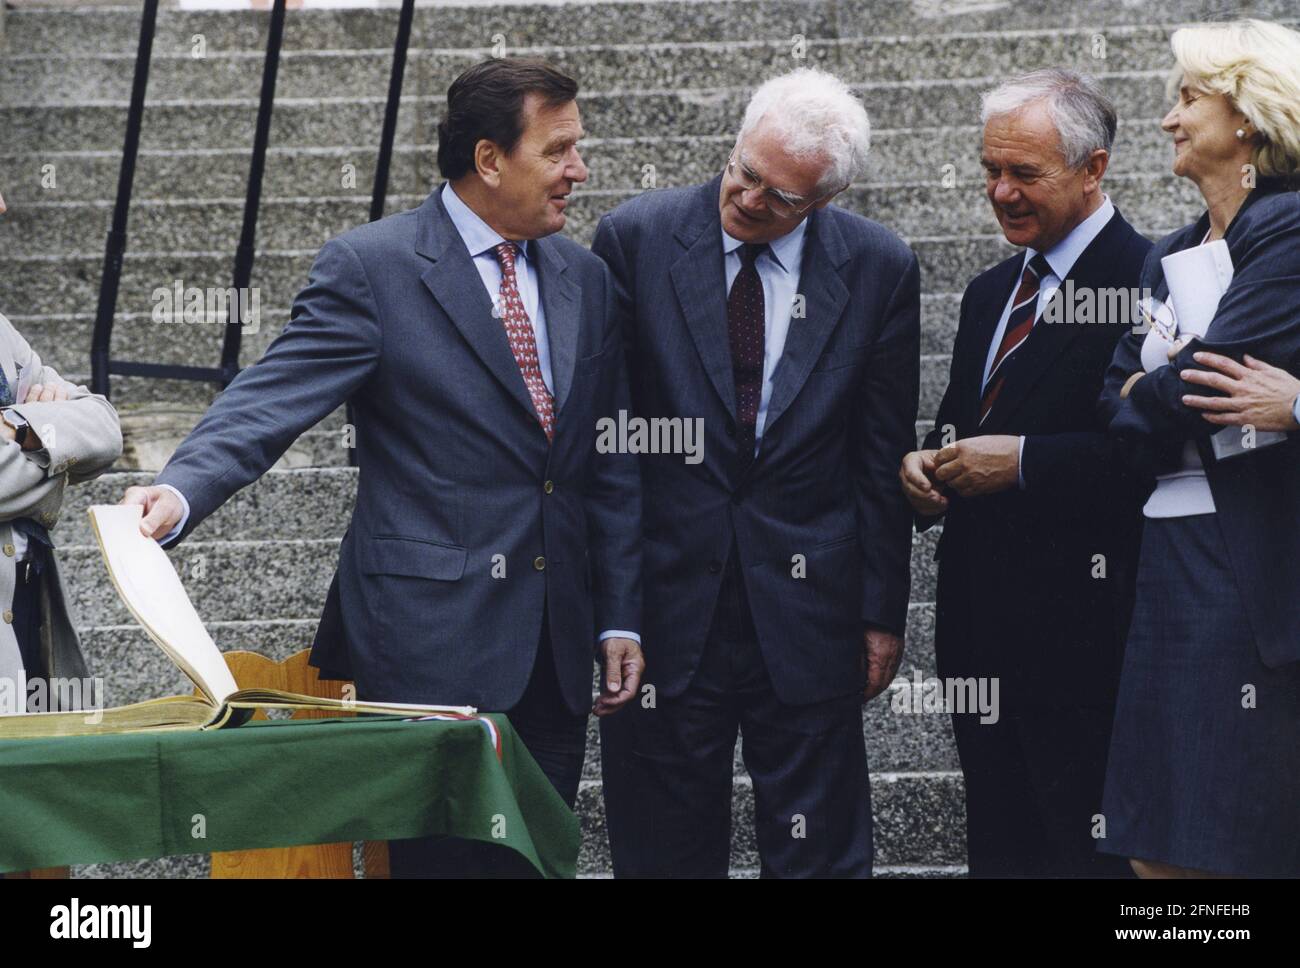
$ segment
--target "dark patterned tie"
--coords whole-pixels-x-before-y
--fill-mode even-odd
[[[500,288],[500,314],[514,356],[519,367],[541,425],[549,442],[553,439],[555,423],[552,395],[545,383],[541,372],[534,331],[518,291],[515,267],[516,249],[514,243],[501,243],[494,248],[502,268],[502,278]]]
[[[727,308],[728,333],[733,371],[737,417],[737,446],[744,465],[753,459],[756,436],[756,420],[761,396],[765,345],[765,307],[762,283],[755,265],[756,260],[767,248],[767,244],[744,244],[740,249],[741,267],[731,287]]]
[[[1024,269],[1002,340],[993,361],[989,376],[983,391],[979,418],[981,425],[990,411],[1004,383],[1009,366],[1008,360],[1028,337],[1034,324],[1041,277],[1051,273],[1051,268],[1044,256],[1040,253],[1032,258]]]

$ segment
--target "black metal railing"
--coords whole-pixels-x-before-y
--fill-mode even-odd
[[[127,242],[127,229],[159,0],[144,0],[143,12],[114,214],[106,242],[105,258],[91,348],[92,387],[95,393],[111,396],[110,376],[119,375],[212,382],[226,388],[238,373],[241,337],[248,315],[248,297],[255,258],[256,231],[284,29],[285,0],[276,0],[272,8],[241,232],[233,267],[233,299],[228,303],[219,365],[212,367],[194,366],[114,359],[111,352],[116,306]],[[383,216],[413,16],[414,0],[402,0],[393,61],[369,215],[372,221]],[[350,463],[356,464],[356,450],[349,451]],[[348,404],[348,421],[353,424],[352,407]]]

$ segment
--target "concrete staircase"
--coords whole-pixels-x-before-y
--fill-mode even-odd
[[[437,181],[433,134],[447,83],[465,66],[495,52],[540,54],[579,77],[591,177],[570,206],[570,234],[586,243],[601,212],[646,189],[698,182],[720,170],[751,87],[768,76],[805,64],[830,68],[861,90],[875,126],[872,171],[841,202],[893,227],[918,251],[924,272],[922,418],[933,415],[943,391],[960,295],[970,277],[1010,253],[983,198],[978,159],[977,98],[1000,78],[1035,66],[1066,65],[1101,75],[1123,119],[1106,187],[1127,218],[1152,237],[1186,223],[1196,210],[1195,192],[1168,175],[1169,145],[1159,130],[1171,24],[1214,16],[1217,4],[1187,0],[1103,0],[1097,3],[744,0],[718,3],[658,2],[425,7],[417,11],[389,197],[390,212],[415,206]],[[11,211],[0,222],[1,307],[46,359],[70,379],[88,381],[89,342],[125,120],[139,16],[137,7],[23,8],[7,11],[0,60],[0,185]],[[154,322],[150,314],[157,286],[227,286],[240,223],[267,14],[168,11],[160,15],[114,345],[116,357],[213,366],[219,357],[220,325]],[[261,288],[262,326],[244,339],[243,363],[253,363],[280,328],[320,243],[366,218],[396,21],[396,10],[292,11],[288,17],[252,284]],[[336,413],[303,437],[281,465],[206,521],[172,557],[220,645],[284,656],[310,643],[355,493]],[[877,827],[877,870],[901,876],[951,876],[965,871],[962,786],[947,716],[892,713],[886,695],[866,708]],[[106,678],[109,703],[125,703],[188,688],[107,591],[83,510],[153,476],[123,469],[71,493],[58,532],[93,671]],[[212,398],[212,386],[117,377],[113,402],[145,439],[151,420],[191,423]],[[906,674],[933,674],[933,535],[916,539]],[[594,724],[579,805],[585,832],[581,870],[596,877],[609,872]],[[752,790],[737,757],[732,864],[737,876],[756,873]],[[205,875],[205,858],[78,868],[81,875]],[[1296,16],[1293,2],[1262,0],[1237,9],[1273,20]],[[128,465],[154,468],[167,455],[139,445]]]

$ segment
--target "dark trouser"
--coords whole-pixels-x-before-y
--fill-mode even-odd
[[[711,628],[699,668],[685,692],[675,697],[656,696],[654,708],[646,708],[641,697],[601,722],[604,789],[615,876],[674,875],[725,877],[729,869],[734,751],[738,730],[743,736],[743,760],[753,783],[756,836],[763,876],[870,876],[872,860],[872,823],[860,696],[856,691],[841,698],[804,706],[789,706],[778,701],[765,667],[733,549],[724,577]]]
[[[28,680],[44,678],[47,674],[40,653],[40,636],[42,621],[40,606],[40,577],[34,561],[18,561],[16,565],[16,583],[12,607],[14,631]],[[39,548],[33,547],[32,552],[37,553]]]
[[[570,713],[561,694],[545,619],[542,637],[528,686],[518,704],[507,713],[508,720],[538,765],[570,809],[575,805],[585,752],[587,715]],[[512,849],[493,843],[449,837],[425,837],[389,841],[390,875],[394,877],[489,876],[541,877],[531,864]]]
[[[978,713],[953,714],[953,723],[965,781],[970,876],[976,877],[1050,876],[1132,877],[1127,861],[1097,853],[1096,816],[1101,813],[1102,792],[1113,710],[1106,707],[1006,711],[993,723],[981,723]]]

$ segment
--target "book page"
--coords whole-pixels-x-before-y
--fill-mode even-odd
[[[238,688],[222,654],[204,627],[167,555],[155,540],[144,537],[138,528],[144,509],[138,505],[93,505],[88,511],[108,572],[122,600],[150,637],[214,704],[220,704]]]

